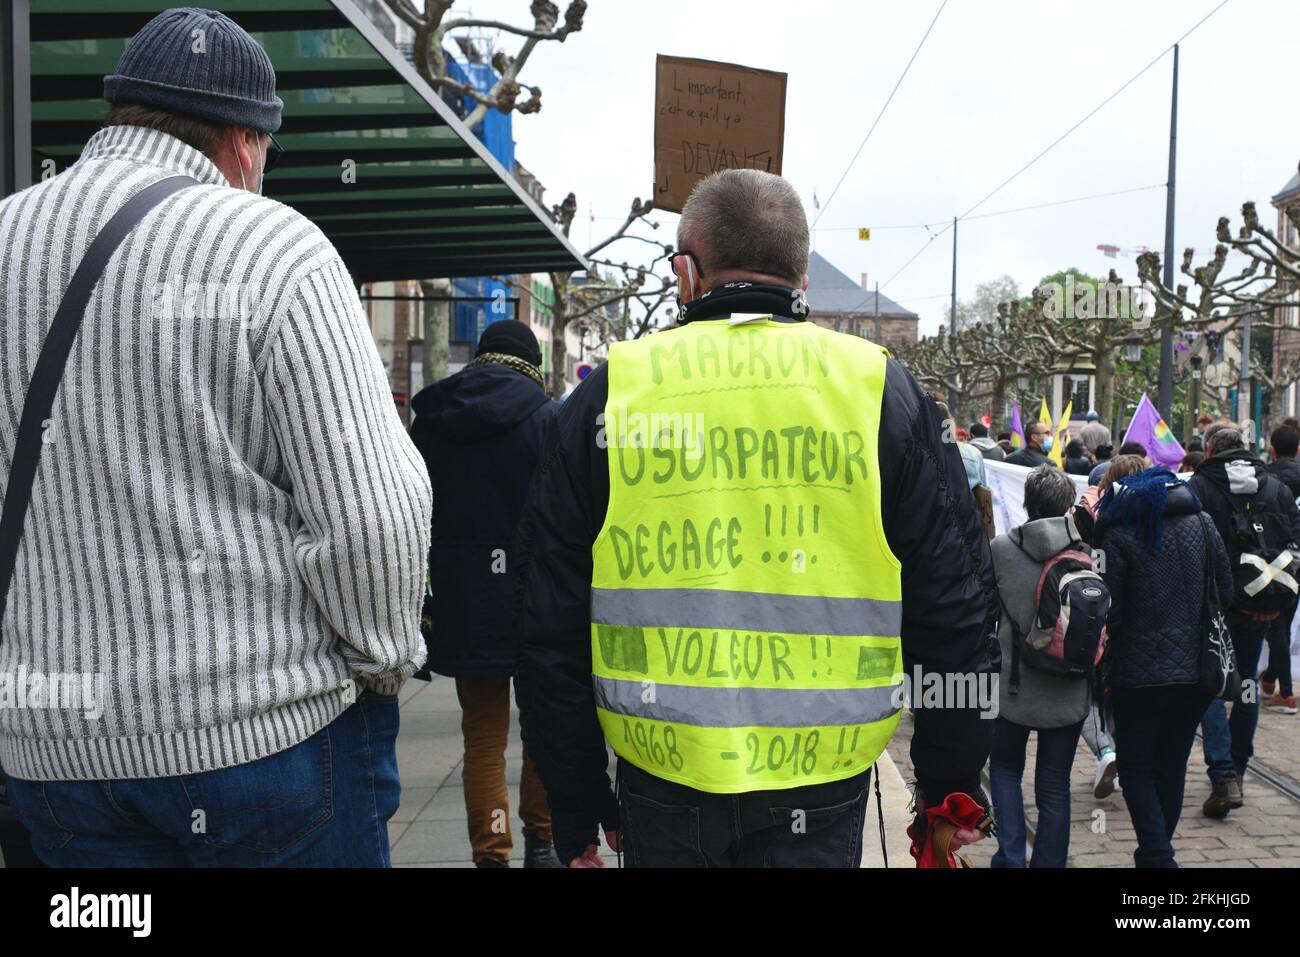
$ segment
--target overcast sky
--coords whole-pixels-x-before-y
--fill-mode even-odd
[[[943,221],[962,214],[1088,113],[1219,3],[1214,0],[950,0],[888,110],[833,200],[832,192],[942,0],[743,0],[590,0],[585,29],[566,42],[539,46],[520,78],[544,88],[542,112],[515,118],[516,156],[546,184],[548,204],[574,190],[581,206],[573,237],[585,248],[590,207],[597,240],[621,218],[633,197],[651,195],[654,69],[656,53],[729,61],[789,73],[784,174],[798,188],[812,219],[814,190],[823,204],[815,248],[855,280],[865,271],[884,293],[920,314],[925,335],[947,319],[952,262],[951,231],[936,240],[903,272],[885,284],[927,240],[927,230],[881,227]],[[1254,199],[1273,221],[1269,200],[1295,172],[1300,158],[1299,69],[1300,1],[1232,0],[1181,44],[1175,249],[1196,246],[1198,262],[1212,251],[1218,216],[1238,218],[1242,201]],[[959,226],[958,296],[969,299],[977,283],[1009,272],[1027,292],[1041,276],[1072,265],[1101,276],[1115,266],[1126,281],[1137,279],[1131,255],[1112,261],[1095,249],[1098,244],[1162,249],[1166,193],[1150,191],[965,222]],[[1047,155],[979,208],[975,215],[1166,182],[1172,52]],[[527,0],[461,0],[455,11],[527,22]],[[660,233],[672,234],[677,216],[662,213]],[[871,241],[857,240],[858,226],[873,227]]]

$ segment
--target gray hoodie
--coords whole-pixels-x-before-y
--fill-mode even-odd
[[[1004,606],[999,632],[1002,657],[999,691],[1000,714],[1013,723],[1034,728],[1052,728],[1068,726],[1082,720],[1088,712],[1090,696],[1087,680],[1057,678],[1034,669],[1021,660],[1019,694],[1011,696],[1012,631],[1007,615],[1014,616],[1023,633],[1027,633],[1037,610],[1035,592],[1044,562],[1079,538],[1071,518],[1063,516],[1030,521],[996,538],[990,545],[1000,597]]]
[[[1006,455],[1002,448],[990,437],[985,436],[979,437],[971,438],[969,444],[978,449],[985,458],[1000,461],[1005,460]]]

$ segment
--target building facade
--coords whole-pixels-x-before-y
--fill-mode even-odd
[[[810,320],[824,327],[865,338],[889,348],[895,348],[916,343],[919,338],[919,316],[886,297],[865,288],[865,284],[858,284],[814,250],[810,255],[808,268],[809,284],[807,295],[810,307]]]
[[[1272,374],[1275,381],[1281,381],[1292,371],[1300,368],[1300,289],[1293,284],[1288,296],[1291,305],[1277,306],[1273,320],[1279,328],[1275,331]],[[1300,219],[1300,169],[1277,194],[1273,196],[1271,202],[1276,211],[1277,223],[1276,236],[1292,250],[1300,249],[1300,230],[1290,216],[1295,215]],[[1300,383],[1293,382],[1288,384],[1282,394],[1281,410],[1276,410],[1275,419],[1300,415]]]

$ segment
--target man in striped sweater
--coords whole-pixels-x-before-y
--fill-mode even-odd
[[[7,487],[24,396],[52,317],[87,246],[113,214],[145,186],[182,173],[197,181],[157,205],[121,243],[91,296],[48,422],[0,637],[0,756],[14,803],[44,861],[54,865],[388,865],[387,821],[398,805],[396,691],[425,659],[418,621],[430,527],[431,490],[424,464],[404,433],[351,276],[321,230],[292,209],[257,194],[282,107],[269,57],[246,32],[219,13],[181,8],[158,15],[133,38],[105,87],[110,117],[70,169],[0,202],[0,477]]]

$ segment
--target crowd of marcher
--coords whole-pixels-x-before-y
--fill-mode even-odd
[[[1289,651],[1297,597],[1295,549],[1300,541],[1300,423],[1288,418],[1270,434],[1268,463],[1252,452],[1237,425],[1203,416],[1177,473],[1151,463],[1143,446],[1127,441],[1114,451],[1095,411],[1088,413],[1088,424],[1065,446],[1062,469],[1051,462],[1052,428],[1041,421],[1026,427],[1024,447],[1007,456],[1001,442],[966,443],[985,458],[1032,467],[1024,482],[1025,523],[994,538],[991,548],[1002,606],[1000,708],[989,765],[992,796],[999,824],[996,866],[1026,866],[1026,827],[1021,786],[1030,732],[1037,736],[1033,793],[1039,816],[1031,866],[1061,867],[1067,862],[1070,826],[1070,777],[1081,733],[1097,759],[1093,794],[1100,799],[1120,787],[1137,835],[1137,866],[1174,866],[1173,836],[1181,813],[1190,754],[1199,728],[1211,791],[1201,810],[1218,820],[1247,803],[1244,787],[1260,706],[1284,714],[1297,714]],[[1070,601],[1049,572],[1064,556],[1088,555],[1105,593],[1101,653],[1088,677],[1022,665],[1027,634]],[[1231,640],[1241,692],[1218,694],[1206,687],[1206,644],[1225,631]],[[1082,495],[1071,476],[1088,476]],[[976,424],[968,435],[986,435],[986,426]],[[1267,667],[1256,675],[1265,648]]]

